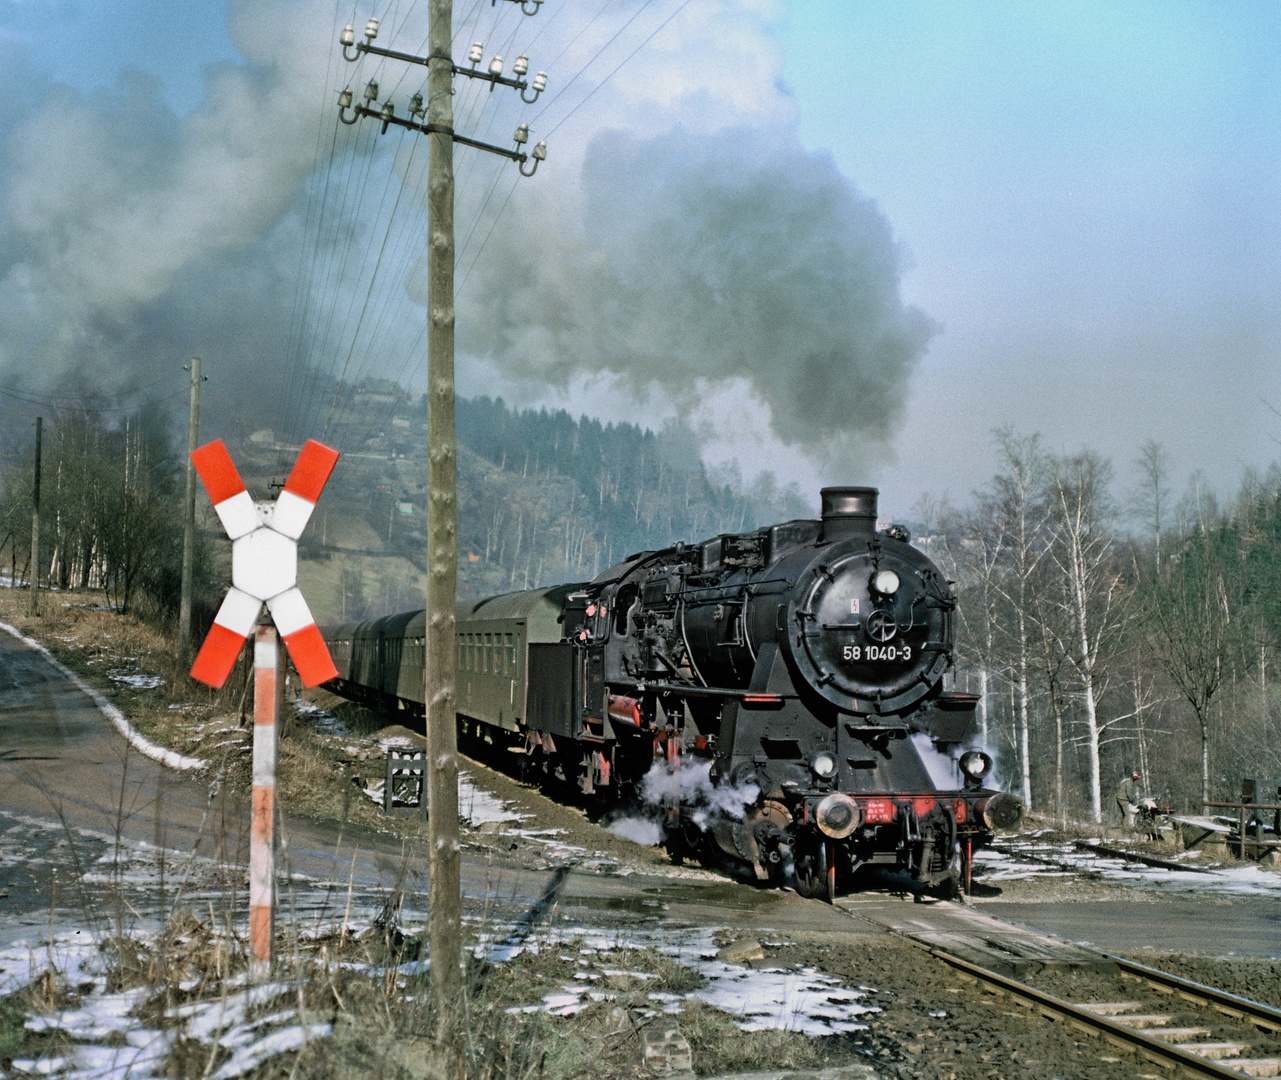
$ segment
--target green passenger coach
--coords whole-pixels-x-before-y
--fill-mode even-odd
[[[557,643],[561,638],[560,619],[564,597],[582,586],[564,585],[557,587],[461,601],[456,605],[455,665],[457,719],[465,731],[474,732],[478,723],[516,733],[522,733],[527,701],[528,652],[530,645]],[[377,710],[406,711],[421,717],[424,712],[424,611],[418,611],[327,628],[324,633],[340,676],[329,685],[337,692]]]
[[[560,620],[564,596],[582,586],[563,585],[552,588],[511,593],[480,600],[461,600],[456,607],[456,710],[460,723],[478,722],[513,732],[522,731],[525,718],[529,645],[559,642],[562,631]]]

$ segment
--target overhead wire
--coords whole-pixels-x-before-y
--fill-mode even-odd
[[[548,131],[548,135],[554,134],[572,116],[625,65],[678,15],[690,4],[693,0],[685,0],[657,27],[602,80],[560,120]]]
[[[623,67],[683,10],[688,6],[691,0],[685,0],[621,61],[585,96],[546,133],[549,137],[566,122],[600,89]],[[460,292],[468,279],[481,253],[487,245],[515,190],[514,184],[491,224],[485,238],[458,286]],[[574,77],[571,82],[590,67],[619,36],[640,12],[638,11],[596,54]],[[548,104],[535,118],[536,121],[555,101],[554,97]],[[641,10],[648,6],[651,0],[647,0]],[[569,89],[567,83],[564,89]]]
[[[362,350],[372,347],[371,343],[376,342],[380,332],[384,333],[387,320],[386,311],[390,310],[391,304],[383,303],[384,313],[377,316],[370,333],[365,334],[363,342],[359,330],[353,335],[351,345],[343,362],[347,379],[364,372],[367,365]],[[369,324],[370,310],[377,307],[379,298],[377,294],[368,298],[368,302],[361,307],[361,323]],[[389,277],[388,251],[385,243],[380,252],[383,269],[379,276],[384,281]],[[339,305],[331,303],[331,323]],[[405,181],[412,181],[412,171],[406,170]],[[410,246],[403,240],[398,246],[403,251]],[[336,368],[330,367],[330,374],[335,374]],[[389,219],[388,228],[391,223],[393,219]],[[418,230],[410,228],[411,233]],[[397,249],[393,246],[393,255]],[[417,216],[421,218],[422,211]]]
[[[333,118],[333,135],[330,141],[330,155],[323,172],[323,190],[318,217],[307,228],[314,240],[309,252],[304,252],[304,271],[299,276],[299,289],[304,295],[299,318],[310,325],[308,334],[302,324],[296,324],[294,358],[288,383],[291,393],[288,410],[284,415],[286,430],[295,425],[303,403],[305,374],[314,359],[320,320],[307,317],[307,312],[313,309],[317,291],[315,283],[318,275],[327,283],[333,268],[334,244],[326,244],[328,223],[332,222],[333,236],[337,237],[343,227],[346,205],[352,191],[350,180],[356,157],[344,152],[347,170],[339,189],[339,213],[330,213],[328,204],[330,192],[334,185],[334,162],[341,128],[336,115],[329,113]],[[328,83],[333,71],[334,55],[330,52],[326,77]],[[368,177],[368,159],[361,181],[361,192]],[[335,12],[335,31],[339,22],[337,6]],[[321,247],[328,247],[322,262]],[[321,112],[321,132],[325,114]],[[311,191],[314,197],[314,178]],[[352,23],[356,16],[353,8]],[[358,63],[356,70],[364,66]]]
[[[396,316],[396,304],[384,299],[381,312],[368,337],[368,348],[378,351],[379,336],[386,343],[393,332],[389,325]],[[421,200],[411,200],[417,211],[412,222],[403,222],[399,232],[407,240],[426,228],[426,208]],[[397,364],[394,360],[390,363],[402,378],[412,364],[415,372],[422,360],[415,362],[416,342]],[[464,99],[467,104],[460,103],[461,108],[467,109],[469,104],[474,108],[477,98],[477,90],[488,92],[489,86],[480,80],[468,79],[469,98]],[[406,259],[398,261],[407,288],[412,287],[416,266]],[[396,268],[397,264],[395,260],[386,266],[381,275],[384,280],[399,279]],[[363,363],[357,361],[348,371],[347,379],[351,383],[364,368]],[[388,417],[375,415],[370,418],[368,426],[372,429],[383,424]],[[413,182],[412,172],[407,169],[402,182],[408,184]],[[401,250],[412,249],[412,243],[401,243]],[[478,155],[469,155],[465,162],[469,165]],[[379,354],[390,357],[393,351],[389,348]],[[480,35],[480,28],[477,24],[473,29]],[[473,12],[479,11],[479,5],[473,5]],[[493,29],[498,29],[498,18]]]
[[[277,427],[287,429],[286,424],[300,401],[301,393],[298,377],[302,363],[301,332],[313,294],[313,276],[321,234],[316,218],[323,220],[330,195],[332,170],[325,168],[321,195],[317,206],[315,177],[320,168],[325,130],[325,111],[319,110],[317,117],[317,129],[312,171],[308,183],[308,198],[303,227],[303,241],[313,234],[315,239],[309,255],[304,247],[302,271],[296,281],[294,302],[290,320],[290,351],[286,358],[283,392],[277,416]],[[328,55],[325,78],[325,88],[332,83],[334,56],[332,50]],[[327,159],[332,163],[339,133],[335,124]],[[336,25],[341,0],[336,0],[334,16]]]
[[[600,50],[562,86],[549,99],[534,117],[534,122],[538,121],[571,87],[637,19],[656,0],[645,0],[633,14],[611,37]],[[685,0],[686,4],[690,1]]]
[[[376,134],[341,138],[336,117],[327,148],[328,159],[309,195],[305,229],[309,235],[299,287],[309,294],[295,303],[289,396],[281,414],[293,429],[302,429],[316,413],[316,395],[322,388],[330,400],[324,424],[327,434],[338,416],[341,392],[374,370],[396,374],[398,383],[415,377],[422,364],[421,342],[428,324],[423,317],[409,343],[396,331],[404,325],[403,311],[423,307],[414,300],[421,259],[419,238],[427,227],[425,199],[404,198],[406,186],[417,188],[422,179],[414,173],[414,139],[402,169],[403,134],[398,141],[378,205],[371,219],[364,198],[376,160],[386,160]],[[511,164],[468,153],[458,168],[460,189],[471,194],[455,254],[458,294],[467,285],[513,198],[520,177],[513,175],[504,193],[502,169]],[[492,83],[467,77],[456,91],[455,127],[483,140],[511,111],[492,96]],[[504,24],[505,4],[484,27],[484,0],[475,0],[454,27],[453,39],[487,41],[504,55],[515,49],[521,27],[529,24],[516,10],[512,25]],[[645,0],[544,103],[531,124],[560,110],[556,108],[655,1]],[[554,123],[547,135],[560,129],[691,2],[685,0]],[[412,32],[418,0],[404,7],[396,0],[387,18],[389,42]],[[549,70],[598,24],[610,6],[606,0],[546,66]],[[352,76],[380,78],[390,66],[363,53]],[[523,51],[527,54],[571,3],[565,0],[539,24]],[[398,96],[412,80],[414,65],[406,65],[395,78],[392,92]],[[362,297],[348,274],[354,266],[370,275]],[[369,416],[367,428],[383,425],[394,403]],[[358,174],[358,193],[352,194],[352,179]],[[398,190],[386,209],[393,181]],[[353,242],[363,230],[365,244]],[[318,158],[325,143],[317,137]],[[393,280],[404,287],[387,288]]]
[[[326,246],[325,261],[321,274],[324,296],[328,296],[328,302],[312,321],[310,340],[305,346],[315,374],[308,382],[306,400],[301,419],[311,417],[322,376],[332,374],[334,359],[329,359],[326,367],[326,355],[339,310],[339,298],[347,273],[347,267],[358,247],[353,238],[345,243],[339,242],[344,233],[356,231],[356,208],[362,204],[372,170],[373,154],[373,133],[365,128],[348,135],[349,145],[364,141],[370,148],[364,152],[352,150],[344,154],[347,176],[341,187],[343,197],[338,212],[333,215],[333,233]],[[358,161],[361,165],[359,181],[353,185],[350,177]],[[335,116],[335,126],[340,123]]]
[[[110,406],[93,404],[89,398],[83,395],[40,395],[11,388],[0,386],[0,396],[56,411],[71,410],[84,410],[96,413],[114,413],[125,414],[138,412],[139,404]],[[158,403],[168,401],[188,393],[189,389],[185,385],[169,393],[147,398],[145,403]],[[119,391],[112,395],[117,400],[138,393],[135,389],[131,391]]]
[[[515,191],[519,178],[513,178],[501,205],[491,221],[483,239],[472,255],[471,261],[467,265],[456,288],[456,295],[461,292],[469,279],[483,252],[487,246]],[[466,256],[467,252],[477,228],[483,220],[486,211],[498,186],[499,174],[495,173],[493,181],[487,188],[485,196],[478,210],[466,232],[463,243],[457,248],[458,261],[461,265]],[[635,19],[635,15],[627,23],[612,35],[606,43],[598,49],[589,62],[580,70],[579,74],[597,60],[610,45],[618,39],[621,34]],[[409,355],[412,356],[417,350],[418,345],[425,330],[425,326],[421,326],[415,340],[413,349]],[[643,44],[636,49],[626,58],[610,73],[610,77],[639,51]],[[646,41],[650,39],[678,13],[680,9],[676,10],[660,27],[650,34]],[[571,45],[579,39],[584,31],[580,31],[571,42]],[[605,4],[597,12],[597,18],[605,10]],[[652,0],[647,0],[641,10],[648,6]],[[493,122],[491,114],[491,127]],[[562,55],[567,50],[562,50]],[[513,39],[509,37],[508,41]]]
[[[361,309],[360,315],[352,332],[351,342],[339,381],[345,383],[347,370],[353,356],[367,310],[374,285],[378,279],[378,272],[381,265],[395,216],[395,211],[407,186],[402,184],[398,186],[391,213],[387,217],[387,223],[374,267],[369,278],[369,283]],[[338,392],[335,391],[334,400],[323,430],[327,433],[337,404]],[[418,144],[417,140],[411,140],[411,159]],[[387,188],[383,190],[385,198]],[[393,171],[389,177],[394,175]]]

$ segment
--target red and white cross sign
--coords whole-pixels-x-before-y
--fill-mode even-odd
[[[224,443],[219,439],[192,452],[192,460],[232,544],[232,584],[192,667],[191,677],[215,688],[223,686],[266,603],[305,687],[315,686],[338,676],[328,649],[297,585],[297,542],[339,457],[338,452],[310,439],[304,445],[285,485],[275,503],[255,503],[247,491]]]

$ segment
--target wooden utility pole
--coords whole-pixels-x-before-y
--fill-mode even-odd
[[[377,109],[378,83],[371,79],[365,89],[366,104],[356,104],[350,85],[339,92],[339,121],[350,126],[363,117],[379,120],[384,135],[391,124],[429,136],[428,209],[428,507],[424,685],[427,749],[422,805],[429,819],[429,940],[431,955],[430,996],[435,1016],[437,1045],[446,1051],[462,995],[461,944],[460,847],[458,824],[458,769],[455,702],[455,598],[457,571],[457,526],[454,361],[454,181],[452,161],[454,142],[504,156],[517,163],[523,176],[532,176],[547,152],[543,140],[527,155],[521,148],[529,139],[529,125],[521,123],[512,137],[517,149],[509,150],[454,133],[452,99],[455,74],[518,90],[526,104],[532,104],[548,84],[545,71],[527,83],[528,57],[521,54],[512,67],[515,78],[504,77],[502,58],[496,55],[487,68],[479,68],[483,46],[475,42],[468,54],[471,67],[454,66],[451,54],[452,0],[430,0],[429,55],[420,57],[375,46],[380,20],[371,17],[365,27],[365,41],[356,42],[354,25],[347,25],[340,37],[343,56],[349,63],[369,54],[428,66],[427,107],[418,93],[410,99],[408,117],[398,116],[390,99]],[[537,12],[542,0],[511,0],[528,16]]]
[[[196,472],[192,457],[198,446],[199,412],[199,395],[201,379],[201,362],[199,358],[192,358],[190,366],[191,375],[188,452],[184,516],[184,523],[179,624],[179,665],[185,667],[189,657],[191,642],[192,597],[196,485]]]
[[[38,589],[40,573],[39,568],[41,462],[42,452],[42,433],[43,417],[36,417],[36,435],[33,492],[33,505],[30,582],[30,610],[32,614],[38,613]]]
[[[454,358],[454,283],[453,68],[451,52],[452,0],[430,0],[428,91],[429,152],[428,467],[427,578],[425,622],[425,688],[427,759],[424,776],[429,824],[429,903],[430,987],[438,1044],[448,1039],[461,995],[461,943],[460,846],[458,823],[458,768],[455,705],[455,603],[457,564],[457,541]]]

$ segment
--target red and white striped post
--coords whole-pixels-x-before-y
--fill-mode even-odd
[[[275,776],[277,752],[277,722],[278,635],[275,626],[263,625],[256,628],[254,647],[254,711],[252,811],[250,841],[250,890],[249,927],[251,975],[256,978],[268,977],[273,957],[275,870]]]
[[[252,810],[250,848],[250,968],[252,977],[265,978],[271,969],[274,926],[274,868],[275,778],[277,742],[280,635],[293,660],[303,686],[310,688],[338,676],[327,647],[297,584],[297,542],[338,459],[338,452],[310,439],[305,443],[280,495],[271,503],[253,502],[224,444],[219,440],[193,451],[190,456],[232,544],[232,584],[190,671],[193,678],[219,689],[224,685],[250,632],[255,632],[254,655],[255,683]],[[275,624],[255,627],[265,604]]]

